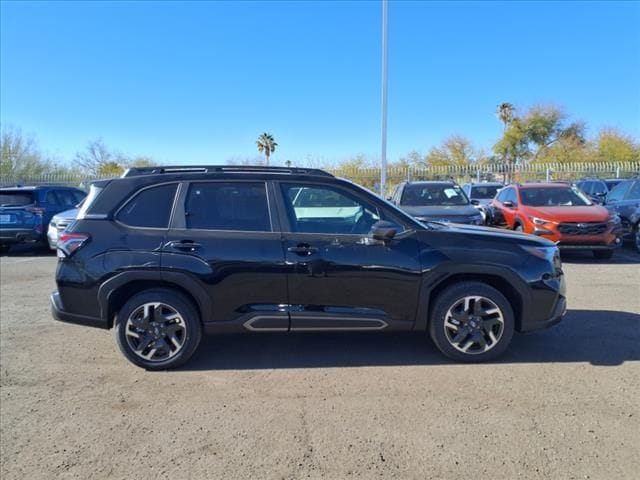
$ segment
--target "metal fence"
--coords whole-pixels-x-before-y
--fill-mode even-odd
[[[596,163],[534,163],[523,165],[512,165],[494,164],[459,166],[405,167],[392,167],[387,169],[387,184],[389,191],[398,183],[404,181],[437,180],[452,180],[462,183],[470,181],[488,181],[515,182],[563,180],[573,181],[587,177],[610,178],[627,178],[640,174],[640,161],[623,163],[604,162]],[[72,186],[86,189],[92,181],[113,178],[106,176],[101,177],[63,174],[50,174],[41,176],[21,177],[0,177],[0,186],[29,185],[59,185]],[[350,169],[337,167],[326,169],[335,175],[349,179],[375,191],[379,191],[380,168]]]

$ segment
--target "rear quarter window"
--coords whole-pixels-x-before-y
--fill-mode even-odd
[[[168,228],[170,217],[175,195],[177,188],[177,184],[168,184],[144,189],[135,194],[119,211],[116,216],[117,220],[125,225],[133,227],[152,228]]]
[[[0,193],[0,207],[13,207],[29,205],[34,203],[34,196],[33,192],[15,191],[4,191]]]

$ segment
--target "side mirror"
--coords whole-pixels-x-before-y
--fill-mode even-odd
[[[385,221],[378,221],[372,226],[370,234],[372,238],[379,241],[388,242],[392,240],[397,233],[397,226],[391,222]]]
[[[471,201],[470,199],[470,203],[473,205],[480,205],[480,201],[476,199],[472,199]]]
[[[508,208],[513,208],[514,205],[512,201],[505,201],[504,200],[503,205]]]

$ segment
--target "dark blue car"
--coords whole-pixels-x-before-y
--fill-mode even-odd
[[[55,214],[71,209],[85,198],[86,193],[80,189],[58,186],[37,186],[33,187],[18,187],[0,188],[0,252],[5,252],[14,244],[30,242],[38,242],[46,239],[47,225]]]

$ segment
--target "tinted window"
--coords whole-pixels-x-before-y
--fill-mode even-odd
[[[609,191],[605,183],[601,181],[594,181],[593,184],[591,194],[605,194]]]
[[[504,189],[500,191],[496,198],[497,198],[498,201],[502,202],[506,201],[509,194],[512,190],[511,188],[507,188],[509,189]]]
[[[517,194],[515,189],[510,189],[507,194],[506,200],[509,201],[510,201],[515,205],[519,204],[518,203]]]
[[[2,191],[0,194],[0,207],[11,207],[29,205],[34,203],[34,197],[32,192],[18,191]]]
[[[46,201],[48,204],[53,205],[57,205],[60,203],[57,195],[55,191],[51,190],[47,192]]]
[[[344,234],[365,234],[369,232],[373,224],[377,222],[380,218],[377,208],[354,197],[343,191],[323,186],[285,184],[282,187],[291,227],[294,232],[311,233]]]
[[[403,206],[420,206],[443,205],[465,205],[469,203],[468,199],[462,190],[458,185],[446,184],[423,184],[418,183],[414,184],[407,184],[403,192],[400,204]]]
[[[78,204],[83,201],[86,196],[87,195],[83,192],[75,190],[73,190],[72,193],[73,196],[76,204]]]
[[[635,181],[631,189],[629,191],[626,197],[626,199],[631,200],[635,200],[640,199],[640,181]]]
[[[588,194],[592,193],[593,186],[593,182],[589,181],[582,181],[584,182],[579,182],[577,185],[582,191]]]
[[[537,187],[535,188],[526,188],[521,190],[520,195],[523,205],[534,206],[581,206],[592,205],[583,192],[574,187],[561,188],[551,187]]]
[[[177,184],[168,184],[142,190],[130,200],[118,214],[117,219],[121,222],[127,225],[136,227],[159,228],[167,228],[177,186]]]
[[[607,198],[607,202],[615,201],[619,201],[623,199],[626,193],[631,186],[631,181],[627,181],[621,183],[617,186],[608,194]]]
[[[63,207],[70,209],[74,208],[77,203],[78,203],[70,190],[57,190],[56,193],[58,200],[58,204]]]
[[[496,194],[501,187],[499,186],[473,186],[471,189],[471,193],[469,196],[474,199],[490,199],[494,198]]]
[[[207,183],[194,183],[190,185],[185,204],[186,227],[193,229],[227,230],[234,231],[271,231],[271,225],[265,184],[244,182],[231,183],[227,182],[211,182]]]

